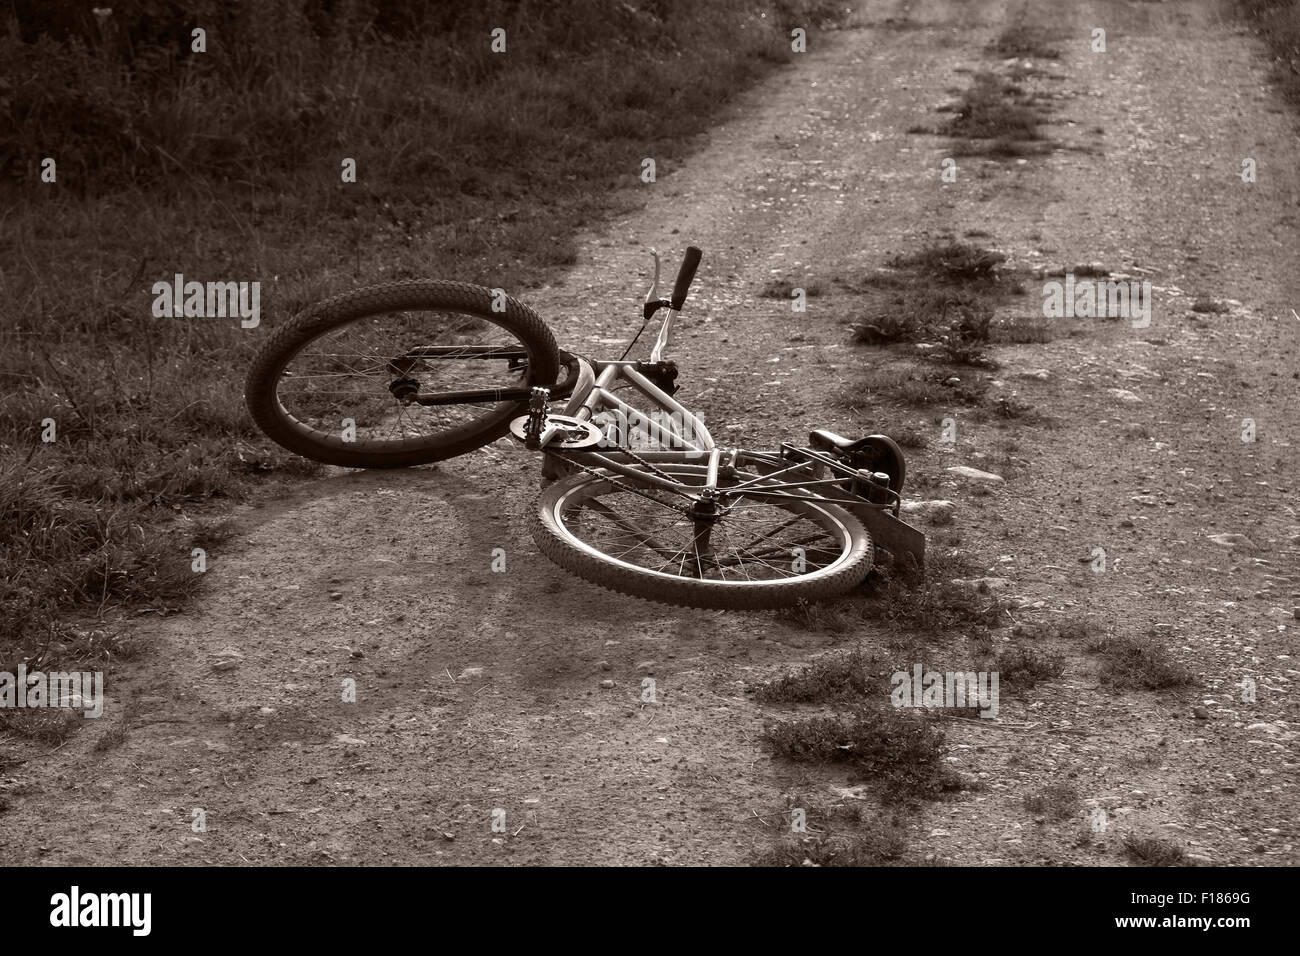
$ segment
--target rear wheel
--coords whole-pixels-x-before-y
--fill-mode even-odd
[[[542,493],[531,530],[540,549],[560,566],[596,584],[631,595],[682,606],[731,609],[773,608],[838,596],[861,584],[872,567],[872,539],[860,520],[838,506],[811,500],[794,500],[763,493],[766,482],[759,481],[745,489],[729,490],[755,476],[741,475],[720,479],[716,511],[711,516],[691,515],[692,499],[624,475],[584,472],[553,484]],[[706,467],[670,464],[657,470],[686,485],[704,485]]]
[[[255,421],[266,434],[283,447],[317,461],[348,467],[401,467],[446,459],[473,450],[505,434],[512,419],[526,410],[529,388],[554,384],[560,363],[552,332],[534,311],[514,299],[471,284],[418,279],[375,286],[330,298],[278,329],[257,357],[246,378],[245,401]]]

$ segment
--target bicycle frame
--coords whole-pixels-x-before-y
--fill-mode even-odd
[[[551,425],[542,430],[541,445],[549,465],[574,466],[620,474],[695,502],[708,502],[735,495],[789,501],[812,501],[839,505],[864,520],[878,545],[898,557],[910,555],[919,566],[924,563],[925,535],[897,517],[901,500],[893,490],[874,484],[870,491],[885,500],[871,500],[854,491],[862,476],[854,469],[822,452],[783,442],[775,452],[719,448],[700,419],[636,369],[634,361],[599,362],[577,357],[579,370],[574,389],[563,415],[589,423],[604,410],[623,415],[629,429],[643,426],[647,435],[663,447],[636,451],[619,447],[592,450],[555,448],[564,426]],[[659,465],[689,464],[706,466],[703,483],[679,482],[636,466],[637,462]],[[613,393],[619,383],[626,383],[668,415],[667,427]],[[719,477],[735,477],[739,471],[742,480],[719,488]],[[554,468],[543,471],[555,478]]]
[[[605,410],[621,414],[629,427],[643,427],[648,436],[664,447],[634,451],[619,447],[601,451],[567,450],[556,452],[545,448],[561,429],[555,425],[542,433],[542,449],[563,459],[624,474],[694,499],[718,491],[718,476],[749,465],[763,470],[764,488],[750,490],[748,494],[831,501],[847,505],[867,502],[845,495],[830,497],[819,494],[795,494],[812,486],[842,484],[846,478],[860,478],[856,471],[818,452],[784,443],[776,454],[718,447],[699,418],[635,369],[635,362],[594,362],[579,357],[580,379],[563,414],[588,422]],[[674,482],[628,466],[625,462],[634,458],[654,464],[690,463],[707,466],[705,484]],[[668,414],[667,427],[614,394],[611,387],[620,380],[630,385]],[[769,479],[802,469],[810,469],[808,477],[772,485]],[[898,496],[882,487],[892,500],[868,503],[874,508],[884,509],[896,506]],[[824,479],[819,472],[827,468],[839,476]],[[750,484],[746,482],[726,488],[730,492]]]
[[[550,390],[535,389],[530,447],[542,449],[547,459],[544,478],[575,468],[619,474],[691,501],[693,508],[706,508],[725,498],[747,497],[790,502],[809,501],[842,506],[862,519],[881,546],[897,555],[910,554],[918,564],[923,563],[925,536],[899,519],[900,495],[827,453],[784,443],[774,452],[719,448],[702,420],[637,368],[662,363],[679,309],[670,307],[661,324],[649,362],[594,360],[575,355],[577,370],[562,421],[548,420],[542,412]],[[624,435],[639,427],[659,448],[636,450],[621,447],[592,449],[590,432],[573,448],[562,447],[571,436],[570,421],[593,427],[597,416],[610,411],[626,424]],[[679,482],[653,466],[677,464],[704,465],[703,482]],[[668,416],[659,421],[614,394],[625,384]],[[656,298],[660,263],[656,254],[654,283],[646,297],[646,318],[665,303]],[[719,477],[740,478],[721,487]]]

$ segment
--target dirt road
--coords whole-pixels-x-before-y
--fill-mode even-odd
[[[651,186],[629,175],[628,212],[593,232],[561,285],[524,294],[568,349],[607,354],[634,329],[652,244],[675,259],[689,242],[706,253],[673,353],[682,368],[680,398],[701,411],[720,442],[763,445],[822,425],[849,435],[912,426],[932,439],[909,457],[910,496],[955,500],[961,551],[1009,584],[1022,626],[1086,616],[1104,632],[1161,635],[1202,684],[1193,693],[1111,692],[1098,684],[1095,659],[1062,637],[1043,639],[1068,658],[1063,678],[1003,701],[999,727],[957,722],[947,728],[949,762],[983,786],[912,815],[904,863],[1123,863],[1122,835],[1148,832],[1185,846],[1193,863],[1297,863],[1295,640],[1300,633],[1297,353],[1300,293],[1294,242],[1300,213],[1296,123],[1269,91],[1262,51],[1209,3],[1055,2],[1032,7],[1062,52],[1027,82],[1052,100],[1051,152],[1017,161],[958,157],[957,182],[940,181],[948,140],[920,133],[977,71],[1006,67],[984,49],[1022,6],[988,0],[866,1],[849,30],[811,34],[810,52],[743,99],[682,169],[662,168]],[[767,714],[742,687],[786,672],[824,650],[886,639],[869,628],[848,634],[790,625],[769,614],[688,611],[615,596],[555,569],[535,550],[521,520],[537,489],[538,463],[505,441],[462,460],[402,473],[334,473],[238,511],[239,534],[211,554],[209,592],[190,613],[137,625],[155,641],[151,655],[108,687],[107,713],[59,750],[9,770],[10,808],[0,816],[5,863],[730,864],[773,842],[792,790],[829,792],[843,777],[775,763],[755,739]],[[1091,262],[1154,284],[1151,327],[1085,318],[1054,320],[1050,341],[997,348],[993,390],[1013,391],[1046,419],[997,421],[967,408],[849,411],[833,400],[887,357],[848,342],[855,299],[832,280],[861,275],[930,238],[974,231],[1026,272]],[[1106,813],[1110,828],[1083,846],[1078,823],[1036,823],[1024,795],[1061,779]],[[817,278],[828,288],[803,315],[760,291],[772,277]],[[1002,474],[1006,485],[982,495],[943,470],[960,463]],[[125,720],[126,742],[101,753],[94,742]],[[1038,312],[1040,280],[1006,308]],[[934,634],[932,654],[957,653],[962,634]],[[1224,313],[1192,313],[1199,295],[1229,304]],[[956,445],[938,442],[941,417],[957,420]],[[1212,543],[1222,533],[1245,535],[1255,550]],[[1090,51],[1090,30],[1106,28],[1107,52]],[[1109,558],[1104,574],[1086,564],[1097,547]],[[1245,157],[1256,160],[1258,181],[1241,182]],[[1243,418],[1256,421],[1257,441],[1242,443]],[[492,572],[492,549],[504,549],[506,571]],[[656,703],[641,700],[644,678],[654,679]],[[346,678],[355,681],[356,703],[341,701]]]

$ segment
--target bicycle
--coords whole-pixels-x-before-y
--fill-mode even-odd
[[[547,557],[570,572],[609,589],[674,605],[729,609],[775,608],[842,595],[862,583],[882,550],[923,563],[925,536],[898,518],[906,466],[901,448],[884,434],[851,440],[817,428],[803,447],[783,442],[771,452],[718,447],[702,421],[675,398],[677,365],[663,356],[701,259],[700,249],[689,247],[669,299],[659,299],[660,261],[654,250],[654,280],[644,300],[642,325],[618,360],[598,360],[559,350],[550,329],[534,311],[502,290],[440,280],[409,280],[368,287],[326,299],[278,329],[259,352],[248,373],[244,398],[256,423],[274,441],[293,452],[324,463],[356,468],[403,467],[449,459],[508,435],[544,456],[542,490],[529,525],[534,541]],[[667,309],[647,361],[627,360],[638,338],[661,309]],[[628,388],[657,408],[650,415],[615,394]]]

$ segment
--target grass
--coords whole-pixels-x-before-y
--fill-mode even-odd
[[[121,4],[85,37],[56,37],[43,5],[0,22],[0,57],[20,80],[0,87],[0,451],[0,660],[119,660],[127,644],[83,642],[84,624],[122,612],[175,610],[199,590],[203,576],[190,570],[192,547],[218,548],[223,532],[213,521],[231,502],[267,493],[267,479],[312,476],[318,468],[265,442],[243,410],[240,383],[255,351],[277,324],[312,301],[357,284],[428,275],[520,290],[576,260],[575,234],[594,217],[627,203],[619,187],[654,189],[639,180],[642,158],[654,157],[662,179],[729,98],[790,58],[790,27],[814,29],[836,11],[822,0],[624,3],[572,0],[539,8],[497,2],[469,8],[269,0],[248,6],[197,0],[185,15],[212,24],[207,55],[188,55],[187,20]],[[237,320],[153,318],[151,285],[176,273],[202,281],[261,281],[263,324],[244,330]],[[492,54],[487,39],[497,25],[507,30],[507,53]],[[56,182],[40,181],[45,156],[57,157]],[[357,182],[340,180],[344,157],[357,160]]]
[[[0,576],[5,582],[0,608],[7,635],[31,641],[48,637],[54,627],[53,612],[65,608],[102,609],[111,603],[168,608],[182,602],[198,588],[202,577],[191,571],[189,553],[180,549],[174,534],[139,523],[149,516],[149,507],[123,494],[113,495],[114,482],[130,481],[133,471],[126,466],[116,472],[94,461],[71,483],[67,480],[76,463],[61,457],[57,464],[0,474],[0,540],[7,545],[0,553]],[[4,645],[0,643],[0,657],[6,657]],[[91,503],[97,491],[100,501]]]
[[[1295,0],[1227,0],[1229,8],[1234,10],[1267,45],[1273,57],[1273,80],[1292,105],[1300,111],[1300,3]]]
[[[1091,264],[1078,264],[1070,268],[1063,267],[1046,271],[1044,275],[1050,277],[1064,277],[1071,274],[1077,278],[1109,278],[1112,271],[1104,266]]]
[[[896,292],[861,317],[854,325],[853,341],[857,344],[878,345],[933,339],[943,358],[951,364],[979,365],[984,363],[984,344],[988,342],[994,309],[984,297],[962,290],[941,290],[916,288]]]
[[[1026,795],[1024,801],[1026,809],[1038,816],[1042,816],[1054,822],[1061,822],[1076,816],[1082,808],[1082,803],[1076,789],[1072,785],[1063,783],[1054,783],[1046,786],[1035,793]]]
[[[128,737],[128,726],[124,720],[119,720],[96,740],[92,750],[98,753],[103,753],[121,746]]]
[[[824,291],[822,283],[816,279],[794,280],[783,278],[769,281],[763,288],[761,295],[766,298],[789,299],[796,288],[802,288],[806,296],[810,298],[822,295]]]
[[[925,433],[918,427],[906,424],[893,427],[890,435],[903,449],[923,450],[929,446],[929,440]]]
[[[1099,679],[1102,684],[1117,690],[1145,689],[1150,690],[1176,689],[1195,686],[1197,682],[1189,668],[1173,659],[1167,647],[1152,634],[1142,638],[1126,636],[1103,636],[1095,638],[1088,644],[1088,650],[1101,656]]]
[[[983,574],[964,559],[956,559],[935,546],[934,540],[924,569],[875,567],[860,595],[841,600],[826,611],[816,611],[817,604],[780,611],[780,618],[785,624],[812,630],[831,630],[836,633],[859,633],[867,623],[885,623],[918,633],[940,633],[967,628],[997,628],[1006,624],[1006,605],[995,593],[983,593],[950,582],[955,579],[968,579]],[[834,686],[846,679],[855,667],[875,667],[875,659],[856,652],[841,658],[829,658],[809,671],[805,678],[792,678],[790,685],[780,684],[780,688],[800,688],[826,683]],[[826,614],[834,613],[833,626],[828,628]],[[784,690],[775,687],[770,693],[781,694]]]
[[[1014,393],[997,393],[992,401],[985,406],[976,409],[972,414],[973,419],[980,422],[992,420],[999,423],[1004,427],[1011,422],[1018,422],[1024,424],[1052,424],[1054,419],[1040,412],[1030,403],[1021,399]],[[1006,459],[1005,467],[1014,468],[1014,463]]]
[[[1025,61],[1029,59],[1057,59],[1060,55],[1042,28],[1024,22],[1023,10],[1017,21],[1008,26],[987,48],[991,55],[1022,61],[1013,64],[1001,75],[988,70],[977,73],[954,105],[940,109],[953,115],[934,128],[919,125],[909,128],[907,132],[951,137],[959,141],[950,147],[953,155],[1013,159],[1042,155],[1050,151],[1051,145],[1044,140],[1038,128],[1045,118],[1040,98],[1026,91],[1020,84],[1023,80],[1048,74],[1045,70]]]
[[[1037,416],[1032,404],[1019,399],[1015,394],[1009,395],[999,395],[992,404],[992,411],[995,416],[1004,419],[1034,420]]]
[[[944,735],[932,722],[885,705],[872,706],[860,705],[848,712],[829,716],[815,716],[772,722],[764,728],[762,739],[775,756],[787,760],[820,764],[845,763],[881,787],[881,797],[890,802],[937,798],[945,791],[957,789],[956,778],[943,762]]]
[[[787,833],[773,845],[752,854],[750,865],[770,867],[801,866],[876,866],[889,864],[900,859],[907,849],[907,831],[904,823],[896,814],[882,814],[863,820],[864,814],[857,808],[840,805],[817,817],[809,813],[808,834]]]
[[[1125,850],[1130,859],[1137,864],[1148,866],[1176,866],[1186,864],[1186,852],[1184,848],[1164,838],[1130,835],[1125,836],[1122,841]]]
[[[987,348],[996,343],[1042,343],[1053,338],[1049,324],[1039,316],[1014,313],[999,319],[996,308],[1011,295],[1023,294],[1024,288],[1014,272],[1005,269],[1005,254],[980,244],[948,237],[930,241],[917,250],[890,256],[885,266],[864,277],[855,289],[867,298],[864,307],[851,322],[853,344],[881,347],[912,343],[927,359],[947,365],[974,368],[994,367]],[[878,396],[912,408],[958,403],[976,406],[982,401],[988,384],[980,375],[967,376],[955,387],[948,382],[952,374],[878,369],[835,398],[837,404],[854,411],[867,409]],[[1046,421],[1026,403],[1012,396],[998,401],[988,414],[1005,419],[1020,419],[1028,423]]]
[[[763,703],[831,703],[873,696],[885,696],[884,672],[879,661],[864,655],[859,648],[848,654],[832,655],[819,659],[797,673],[786,675],[754,688],[754,698]]]
[[[997,322],[991,332],[990,338],[993,343],[1004,344],[1041,344],[1051,341],[1053,337],[1051,323],[1040,315],[1011,314],[1003,317]]]
[[[1223,314],[1230,311],[1229,307],[1225,304],[1211,298],[1205,295],[1200,295],[1193,302],[1190,308],[1192,312],[1203,314]]]
[[[931,297],[924,293],[912,292],[907,294],[900,293],[892,296],[884,306],[865,315],[854,324],[853,341],[858,344],[881,345],[914,340],[928,328],[937,312],[940,316],[947,301],[941,296]]]
[[[837,834],[802,839],[792,836],[787,837],[775,845],[755,854],[751,860],[751,865],[760,867],[823,866],[865,867],[882,865],[899,859],[906,850],[906,837],[894,831],[882,830],[863,834],[841,835]]]
[[[108,183],[186,188],[196,180],[264,180],[268,173],[301,173],[314,164],[337,182],[341,155],[357,158],[360,175],[384,197],[447,202],[447,192],[520,200],[529,173],[568,171],[576,182],[601,150],[638,163],[649,138],[697,131],[692,114],[705,114],[772,64],[790,59],[790,27],[814,28],[836,10],[826,2],[725,0],[704,10],[679,0],[637,5],[568,0],[538,9],[493,1],[462,12],[450,4],[382,5],[339,2],[326,11],[310,0],[273,0],[240,9],[217,0],[194,0],[186,18],[215,25],[209,51],[191,56],[186,22],[165,22],[143,4],[120,5],[102,27],[60,40],[29,12],[0,35],[0,55],[23,78],[4,98],[10,120],[0,146],[9,173],[32,174],[42,154],[58,156],[70,183],[90,194]],[[489,33],[498,26],[507,32],[507,50],[493,52]],[[563,145],[549,160],[537,150]]]
[[[1008,26],[988,47],[990,53],[1005,58],[1021,58],[1058,59],[1061,53],[1051,44],[1047,31],[1043,28],[1021,21]]]
[[[896,573],[881,568],[869,581],[869,593],[859,612],[862,618],[892,623],[916,631],[945,632],[967,627],[997,627],[1004,623],[1006,605],[995,594],[985,594],[950,583],[955,578],[968,578],[979,575],[966,562],[955,560],[941,552],[928,555],[923,577],[918,581],[914,574]]]
[[[774,613],[775,619],[797,629],[842,633],[852,628],[853,620],[834,604],[827,604],[799,599],[790,605],[779,609]]]
[[[929,342],[934,348],[935,357],[951,365],[986,365],[985,348],[993,333],[996,297],[1001,294],[1005,281],[998,268],[1005,260],[1003,253],[954,238],[931,241],[915,252],[895,255],[886,260],[890,271],[878,271],[863,280],[870,299],[865,310],[853,324],[853,342],[868,345],[888,345],[903,342]]]
[[[1016,643],[997,654],[996,665],[1000,681],[1018,689],[1033,688],[1039,684],[1056,680],[1063,676],[1066,666],[1064,658],[1051,652],[1041,651],[1020,643]]]
[[[995,283],[998,279],[998,269],[1007,259],[1003,253],[971,243],[953,239],[930,242],[918,251],[908,254],[896,254],[887,261],[887,265],[894,269],[922,273],[941,282],[960,284],[976,282]]]
[[[857,385],[843,389],[834,399],[836,404],[854,411],[872,408],[884,401],[915,407],[978,405],[987,391],[987,379],[978,375],[969,375],[956,383],[952,382],[952,370],[905,367],[875,369]],[[915,430],[889,428],[891,436],[905,447],[924,447],[926,439]]]
[[[77,731],[83,719],[79,710],[62,707],[0,709],[0,732],[52,747],[62,745]]]
[[[1062,620],[1055,620],[1038,623],[1017,624],[1012,630],[1013,636],[1039,641],[1058,642],[1070,642],[1087,647],[1094,647],[1099,641],[1091,622],[1081,617],[1068,617]]]
[[[953,116],[939,126],[939,132],[943,135],[965,140],[987,140],[1007,146],[1041,139],[1038,126],[1042,119],[1041,114],[1021,87],[991,72],[978,73],[952,110]]]

